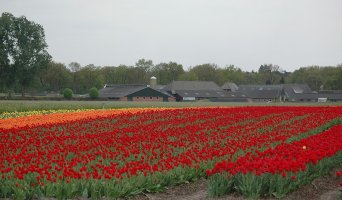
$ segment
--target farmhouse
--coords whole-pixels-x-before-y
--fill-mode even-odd
[[[162,90],[176,97],[176,101],[186,101],[205,100],[216,101],[214,102],[223,101],[247,102],[247,95],[241,93],[233,92],[228,92],[224,90],[215,83],[211,81],[174,81],[168,85],[164,88]]]
[[[335,102],[342,102],[342,93],[328,92],[323,91],[318,93],[316,92],[311,91],[311,90],[308,85],[304,84],[284,84],[284,92],[286,96],[289,101],[303,101],[310,102],[325,101],[327,100]]]
[[[238,87],[235,83],[231,82],[228,82],[224,83],[221,87],[223,90],[228,91],[236,92],[238,89]]]
[[[238,89],[239,92],[244,92],[254,100],[252,101],[261,102],[265,102],[274,101],[275,98],[280,101],[284,101],[286,100],[294,102],[299,102],[303,101],[310,102],[315,102],[319,101],[328,100],[336,102],[342,102],[342,93],[334,93],[332,92],[328,93],[323,91],[318,93],[311,90],[307,84],[283,84],[281,85],[240,85]]]
[[[275,97],[280,100],[283,99],[284,94],[283,90],[284,90],[282,85],[240,85],[238,88],[238,92],[240,92],[244,93],[254,100],[254,101],[261,102],[265,102],[274,101]]]
[[[175,97],[165,92],[159,90],[156,88],[162,88],[162,86],[157,86],[156,83],[156,78],[151,76],[151,80],[150,85],[130,84],[105,85],[104,89],[99,90],[99,97],[106,98],[110,100],[123,101],[140,101],[145,102],[143,101],[165,102],[170,102],[175,101]]]

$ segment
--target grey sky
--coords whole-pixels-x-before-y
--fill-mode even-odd
[[[248,0],[0,0],[0,12],[8,12],[17,17],[24,15],[30,20],[40,24],[44,27],[47,42],[49,46],[48,52],[52,55],[54,61],[63,63],[67,65],[71,62],[78,62],[83,66],[90,64],[98,66],[117,66],[121,64],[133,65],[140,59],[150,59],[156,64],[170,61],[182,64],[185,70],[192,66],[207,63],[214,63],[221,67],[232,64],[240,68],[244,71],[258,70],[260,66],[265,63],[277,64],[286,71],[292,71],[308,65],[333,66],[342,63],[342,18],[340,14],[342,7],[342,0]]]

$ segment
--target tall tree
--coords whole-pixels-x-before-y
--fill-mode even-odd
[[[80,64],[76,62],[71,62],[68,66],[71,72],[71,82],[72,88],[75,94],[79,94],[80,93],[80,89],[81,85],[84,80],[84,76],[82,76],[81,71],[82,68]]]
[[[246,79],[241,69],[232,65],[226,65],[226,67],[225,68],[220,70],[220,75],[221,75],[224,82],[234,82],[234,83],[239,85],[245,83],[246,83]]]
[[[128,67],[127,68],[127,82],[130,84],[146,84],[148,83],[146,79],[145,78],[146,73],[144,68],[138,67],[130,66]]]
[[[91,64],[88,65],[84,67],[80,70],[83,77],[84,77],[82,85],[83,85],[83,93],[87,93],[92,87],[95,87],[99,89],[103,87],[104,85],[104,81],[103,76],[102,76],[100,67],[96,67],[95,65]]]
[[[280,74],[282,73],[282,69],[277,65],[269,64],[263,64],[265,65],[261,65],[258,72],[264,76],[264,80],[266,84],[275,84],[275,83],[280,81]]]
[[[191,72],[186,72],[182,74],[178,77],[178,81],[198,81],[198,78],[196,74]]]
[[[125,65],[120,65],[120,66],[116,68],[116,77],[115,81],[116,80],[115,84],[127,84],[127,66]]]
[[[14,29],[14,16],[8,13],[3,13],[1,17],[0,18],[0,83],[1,85],[5,85],[8,89],[9,93],[9,96],[11,96],[11,86],[14,84],[15,80],[15,76],[16,72],[10,60],[11,59],[11,55],[9,50],[13,49],[14,38],[12,37]]]
[[[335,70],[333,71],[335,71],[335,75],[334,76],[336,77],[337,81],[337,88],[338,90],[342,90],[342,64],[338,64],[340,65],[337,65]]]
[[[262,84],[264,83],[260,83],[259,78],[259,74],[253,71],[251,72],[244,72],[243,74],[245,78],[246,81],[240,84],[245,85],[261,84]]]
[[[42,69],[37,75],[38,83],[39,81],[38,91],[40,91],[40,92],[45,90],[48,89],[48,82],[49,82],[48,78],[47,74],[48,75],[51,65],[51,62],[46,69]]]
[[[139,59],[141,60],[137,60],[139,61],[135,63],[135,65],[136,67],[144,69],[145,73],[147,73],[152,69],[154,65],[153,66],[153,61],[151,60]]]
[[[65,65],[61,63],[51,62],[49,65],[51,66],[48,71],[46,75],[46,79],[47,79],[51,89],[52,89],[56,91],[60,91],[70,87],[72,78],[70,74],[70,69],[68,69]]]
[[[107,84],[115,84],[116,82],[116,67],[112,66],[106,66],[102,68],[101,67],[101,72],[104,79],[104,83]]]
[[[170,83],[171,82],[178,79],[180,75],[184,74],[185,73],[182,65],[175,62],[169,62],[168,64],[164,65],[165,68],[168,73],[167,74],[166,79],[165,77],[166,81],[166,82]]]
[[[324,77],[323,83],[325,91],[326,90],[338,90],[339,80],[338,73],[336,69],[338,69],[338,68],[331,66],[327,66],[325,67],[321,67],[321,69],[320,73],[322,77]]]
[[[217,84],[221,85],[225,81],[221,80],[221,79],[219,67],[215,64],[211,64],[209,63],[207,64],[198,65],[189,70],[191,71],[189,72],[195,73],[197,76],[199,81],[213,81]]]
[[[5,45],[1,45],[0,56],[4,58],[4,63],[11,61],[12,69],[7,71],[17,79],[22,88],[22,97],[25,98],[25,88],[31,84],[39,71],[48,67],[48,63],[51,61],[51,57],[47,51],[48,44],[45,41],[45,34],[42,26],[32,21],[27,20],[25,16],[22,16],[17,18],[9,13],[3,13],[1,17],[0,24],[1,30],[0,34],[1,42]]]
[[[279,82],[281,84],[285,84],[285,80],[283,76],[282,76]]]
[[[163,85],[169,84],[166,79],[167,75],[166,65],[168,64],[165,63],[160,63],[156,65],[152,68],[151,73],[151,75],[156,77],[157,79],[157,83]]]

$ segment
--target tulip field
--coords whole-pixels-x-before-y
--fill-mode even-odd
[[[21,114],[9,113],[0,118],[0,198],[29,199],[35,194],[39,197],[51,197],[59,199],[71,199],[77,197],[97,199],[104,198],[131,197],[141,194],[165,191],[170,186],[193,182],[200,178],[207,178],[207,189],[208,197],[224,196],[235,191],[248,198],[256,198],[270,196],[280,198],[321,176],[342,163],[342,106],[320,106],[316,107],[296,106],[248,106],[242,107],[169,108],[153,109],[80,110],[70,112],[66,111],[27,113]],[[341,176],[342,172],[335,175]]]

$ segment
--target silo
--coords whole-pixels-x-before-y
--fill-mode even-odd
[[[156,77],[152,76],[150,79],[150,87],[153,89],[157,89],[157,81]]]

